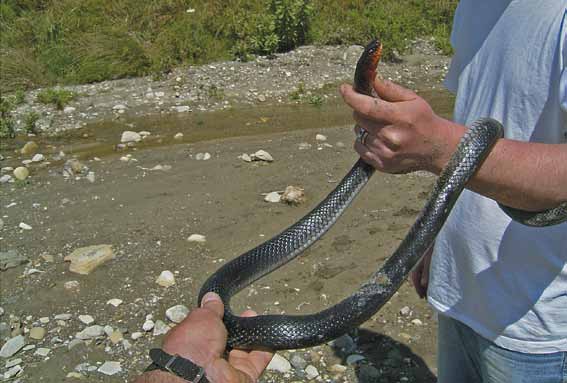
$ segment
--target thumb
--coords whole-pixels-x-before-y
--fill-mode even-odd
[[[211,311],[218,315],[221,319],[224,313],[224,305],[219,295],[212,292],[207,292],[203,297],[201,303],[201,308],[203,308]]]
[[[395,83],[388,80],[382,79],[377,76],[374,82],[374,88],[378,96],[382,99],[389,102],[397,102],[410,101],[416,98],[418,96],[411,90],[403,87]]]

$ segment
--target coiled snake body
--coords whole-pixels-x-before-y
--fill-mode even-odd
[[[431,197],[404,239],[394,253],[376,273],[353,294],[336,305],[318,313],[298,316],[282,315],[268,315],[244,318],[234,315],[229,306],[230,298],[240,290],[294,258],[322,236],[334,223],[367,182],[374,172],[372,167],[359,159],[334,190],[312,211],[278,235],[224,265],[205,282],[199,294],[199,302],[206,291],[218,292],[225,305],[224,321],[229,333],[228,346],[234,348],[275,350],[302,348],[321,344],[344,334],[367,320],[385,304],[398,289],[412,269],[431,245],[468,180],[480,165],[502,133],[502,127],[496,120],[482,118],[473,124],[462,139],[448,164],[438,179]],[[366,47],[357,64],[354,87],[359,92],[370,96],[382,45],[376,39]],[[563,206],[536,216],[505,207],[507,213],[520,220],[540,226],[557,223],[567,218],[567,206]]]

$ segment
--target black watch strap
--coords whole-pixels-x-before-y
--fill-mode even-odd
[[[203,368],[184,358],[177,355],[171,355],[160,349],[156,348],[150,350],[149,354],[151,359],[153,362],[145,371],[150,371],[158,369],[160,370],[167,371],[192,383],[209,383],[205,376],[205,373]]]

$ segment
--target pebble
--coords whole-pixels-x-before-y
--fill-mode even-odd
[[[86,328],[75,335],[76,338],[82,340],[86,340],[96,338],[105,335],[104,327],[103,327],[99,325],[94,325]]]
[[[264,197],[264,201],[274,203],[279,203],[281,200],[281,195],[277,192],[274,191],[269,193]]]
[[[191,234],[187,239],[187,241],[191,242],[204,243],[206,242],[206,236],[199,234]]]
[[[414,319],[410,322],[414,325],[418,326],[422,326],[423,324],[423,322],[419,319]]]
[[[142,328],[143,330],[147,332],[152,330],[154,328],[155,324],[152,320],[146,320],[143,325]]]
[[[173,138],[176,140],[182,140],[184,136],[182,132],[181,134],[180,132],[176,134],[175,134]]]
[[[287,373],[291,371],[292,367],[290,363],[287,359],[280,355],[276,353],[270,362],[267,367],[267,370],[272,371],[276,371],[282,373]]]
[[[121,364],[120,362],[111,361],[107,361],[102,365],[100,366],[97,371],[103,374],[110,376],[112,376],[122,371]]]
[[[4,310],[1,306],[0,308],[0,318],[4,313],[5,311]]]
[[[8,360],[5,365],[5,368],[10,368],[17,365],[21,364],[24,361],[20,358],[16,358],[14,359]]]
[[[91,171],[87,173],[86,178],[89,182],[94,183],[96,179],[95,174],[95,173]]]
[[[127,106],[123,104],[118,104],[112,107],[113,110],[117,110],[118,111],[127,109]]]
[[[23,230],[32,230],[32,226],[29,225],[23,222],[20,222],[19,224],[19,228]]]
[[[403,316],[410,316],[411,314],[411,310],[408,306],[404,306],[401,310],[400,308],[400,314]]]
[[[117,307],[123,303],[123,300],[115,298],[109,300],[108,299],[107,304],[113,305],[111,306]]]
[[[71,319],[72,318],[72,314],[66,313],[62,314],[59,314],[54,317],[55,320],[59,320],[66,321]]]
[[[347,365],[353,365],[365,360],[367,359],[363,356],[358,354],[352,354],[347,357],[346,360]]]
[[[46,331],[44,328],[40,327],[35,327],[31,329],[29,333],[29,337],[36,340],[41,340],[45,337]]]
[[[367,365],[362,365],[359,370],[358,373],[360,383],[375,383],[380,376],[380,373],[378,369],[373,366]]]
[[[190,112],[191,110],[192,109],[188,106],[176,106],[175,109],[178,113]]]
[[[305,202],[305,194],[303,189],[295,186],[289,185],[291,186],[287,186],[284,192],[281,197],[281,200],[286,203],[293,205],[298,205]]]
[[[66,378],[71,379],[77,379],[81,380],[85,378],[86,377],[82,374],[78,372],[69,372],[66,376]]]
[[[162,321],[160,320],[156,320],[153,331],[153,335],[156,336],[164,335],[165,334],[170,330],[169,326]]]
[[[123,334],[119,331],[113,331],[110,335],[109,337],[110,341],[114,344],[118,344],[119,343],[124,339]],[[132,338],[134,335],[135,334],[132,334]]]
[[[316,140],[317,141],[322,142],[327,141],[327,137],[326,136],[321,134],[317,134],[315,138]]]
[[[93,324],[95,320],[94,319],[91,315],[79,315],[78,318],[83,324],[88,325],[89,325]]]
[[[356,349],[356,344],[352,337],[350,335],[346,334],[334,340],[332,343],[334,347],[340,350],[344,353],[349,354],[355,351]]]
[[[132,340],[136,340],[142,337],[143,335],[143,333],[141,332],[135,332],[131,334],[131,338]]]
[[[64,288],[68,290],[78,290],[80,286],[79,282],[75,280],[71,281],[68,281],[64,283]]]
[[[308,365],[305,369],[306,376],[309,380],[314,379],[318,376],[319,376],[319,372],[316,367],[312,365]]]
[[[312,145],[306,142],[303,142],[299,144],[298,147],[299,150],[307,150],[311,148],[312,146]]]
[[[9,358],[13,356],[25,346],[25,339],[21,334],[10,339],[4,344],[0,350],[0,358]]]
[[[76,111],[76,108],[75,107],[67,106],[63,109],[63,112],[66,114],[70,114]]]
[[[43,317],[39,318],[40,323],[44,324],[48,324],[50,322],[50,318],[48,317]]]
[[[175,323],[179,323],[188,315],[189,311],[189,310],[186,306],[182,305],[176,305],[166,310],[166,317],[171,321]]]
[[[273,162],[274,160],[273,158],[267,151],[263,150],[259,150],[251,155],[250,156],[253,161],[258,161]]]
[[[156,278],[156,283],[161,286],[166,288],[175,285],[175,279],[174,275],[171,271],[167,270],[164,271],[163,270],[157,279]]]
[[[138,132],[142,138],[144,138],[151,135],[151,132],[147,131],[141,131],[139,132]]]
[[[289,360],[291,364],[294,368],[298,370],[302,370],[306,368],[307,364],[307,361],[300,355],[296,353],[294,353]]]
[[[195,159],[198,160],[209,160],[211,158],[211,154],[207,152],[203,153],[198,153],[195,155]]]
[[[47,348],[39,348],[35,351],[34,355],[38,355],[44,357],[48,356],[48,355],[51,351],[51,349]]]
[[[3,376],[4,380],[8,380],[14,377],[15,377],[23,371],[22,367],[18,365],[13,367],[12,367],[5,372],[4,372]]]
[[[13,181],[13,177],[10,175],[7,174],[0,177],[0,184],[8,183]]]
[[[109,325],[105,325],[103,329],[104,333],[108,336],[111,336],[114,331],[113,327]]]
[[[240,159],[246,162],[252,162],[252,158],[248,154],[244,153],[237,157]]]
[[[114,254],[111,245],[94,245],[76,249],[70,254],[65,257],[63,261],[70,261],[71,263],[69,270],[78,274],[87,275],[99,266],[114,258]]]
[[[43,154],[39,154],[39,153],[33,156],[31,160],[33,162],[40,162],[45,160],[45,156]]]
[[[339,364],[335,364],[330,367],[329,366],[329,371],[335,373],[344,373],[347,369],[347,367],[343,365]]]
[[[122,143],[137,142],[141,141],[142,137],[139,133],[131,131],[124,131],[122,132],[121,141]]]
[[[39,147],[37,143],[33,141],[29,141],[21,148],[20,153],[23,155],[30,155],[34,153],[38,150]]]
[[[29,175],[29,170],[25,167],[17,167],[13,172],[15,178],[19,180],[25,180]]]

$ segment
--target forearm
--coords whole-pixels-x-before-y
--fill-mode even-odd
[[[497,143],[480,169],[466,187],[471,190],[514,208],[530,211],[540,211],[554,207],[567,200],[567,144],[547,144],[523,142],[513,140],[501,139]],[[465,131],[465,127],[446,120],[441,120],[442,128],[446,131],[447,143],[443,146],[442,155],[434,162],[432,171],[438,174],[445,165]]]
[[[175,376],[168,372],[157,370],[152,371],[144,373],[135,379],[132,383],[187,383],[187,381],[179,377]]]

